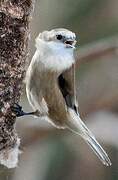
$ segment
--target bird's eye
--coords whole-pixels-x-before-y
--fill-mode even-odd
[[[60,40],[63,38],[62,35],[56,35],[56,37],[59,41]]]

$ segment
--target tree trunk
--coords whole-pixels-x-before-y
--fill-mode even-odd
[[[27,58],[28,50],[29,27],[29,23],[31,11],[33,4],[32,0],[0,0],[0,163],[5,165],[9,167],[16,167],[18,157],[13,157],[15,156],[15,149],[17,152],[17,156],[18,156],[18,149],[20,142],[16,132],[15,127],[16,115],[12,112],[11,107],[14,106],[14,103],[18,103],[20,98],[22,86],[22,82],[24,77],[25,71],[25,63]],[[12,157],[14,158],[14,162],[10,162]]]

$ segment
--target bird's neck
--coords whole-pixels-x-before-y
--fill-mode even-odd
[[[65,49],[66,48],[59,46],[61,47],[56,46],[56,44],[52,43],[54,44],[49,44],[41,41],[40,43],[36,44],[37,49],[36,54],[40,57],[36,59],[40,62],[38,63],[40,63],[44,65],[44,69],[47,69],[51,71],[63,72],[65,70],[71,67],[74,62],[73,50]]]

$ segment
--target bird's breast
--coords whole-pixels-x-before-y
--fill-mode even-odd
[[[75,62],[74,57],[72,53],[66,53],[59,51],[61,52],[56,52],[58,53],[54,52],[46,53],[40,57],[40,63],[42,63],[42,64],[44,68],[44,69],[55,72],[61,72],[65,70],[70,68],[74,62]]]

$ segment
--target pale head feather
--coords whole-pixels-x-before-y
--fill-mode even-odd
[[[44,31],[38,35],[38,36],[36,39],[36,45],[37,51],[35,55],[35,59],[36,57],[38,62],[38,60],[42,63],[43,63],[45,68],[50,69],[54,71],[62,71],[71,67],[74,62],[73,49],[74,51],[76,40],[75,40],[76,38],[75,33],[63,28],[57,28],[59,29],[54,29],[50,31]],[[37,53],[37,57],[36,55]]]

